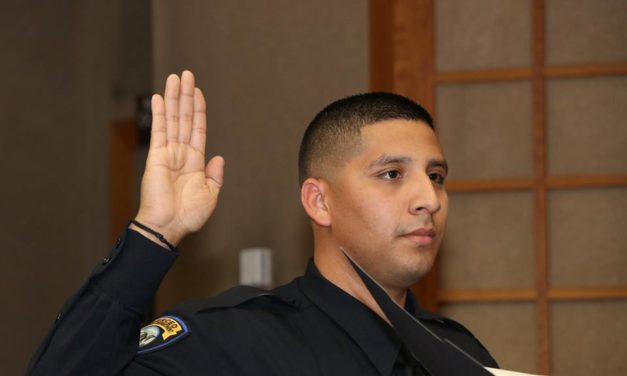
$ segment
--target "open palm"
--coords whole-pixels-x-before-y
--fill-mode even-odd
[[[201,90],[195,87],[194,76],[190,71],[184,71],[180,78],[173,74],[167,78],[164,98],[156,94],[152,98],[152,126],[150,146],[141,188],[140,208],[136,220],[163,234],[170,243],[176,244],[187,234],[201,228],[211,215],[217,203],[218,194],[223,183],[224,160],[218,156],[214,157],[205,165],[206,121],[206,105]]]

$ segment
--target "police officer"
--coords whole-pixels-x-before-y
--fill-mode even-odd
[[[200,229],[211,216],[223,184],[224,158],[215,155],[205,166],[206,115],[203,94],[196,86],[191,72],[168,76],[164,96],[152,96],[153,119],[150,146],[141,188],[140,210],[110,255],[94,272],[82,288],[67,301],[49,334],[35,354],[27,372],[32,375],[418,375],[435,373],[430,367],[438,353],[411,346],[365,284],[355,265],[359,266],[386,292],[388,297],[436,338],[447,340],[485,366],[497,366],[487,350],[461,324],[421,309],[407,289],[431,269],[444,234],[449,204],[444,186],[448,166],[427,111],[405,97],[387,93],[370,93],[344,98],[329,105],[314,118],[304,135],[299,154],[299,174],[302,204],[311,221],[314,237],[314,255],[303,276],[270,292],[239,287],[212,298],[187,302],[164,313],[143,329],[139,326],[158,286],[177,256],[176,245],[188,234]]]

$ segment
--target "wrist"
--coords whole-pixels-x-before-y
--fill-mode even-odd
[[[178,231],[173,230],[171,226],[159,226],[150,221],[143,218],[142,216],[138,215],[131,222],[129,229],[131,229],[138,232],[150,240],[164,248],[174,250],[183,238]]]

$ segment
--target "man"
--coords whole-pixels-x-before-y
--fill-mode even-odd
[[[480,343],[460,324],[421,310],[407,289],[431,268],[444,234],[448,206],[444,182],[448,168],[427,111],[407,98],[384,93],[358,95],[335,102],[319,113],[309,126],[302,141],[299,159],[302,204],[311,221],[314,235],[314,257],[303,277],[269,292],[235,289],[211,299],[189,302],[167,312],[140,331],[140,323],[159,284],[176,257],[175,246],[189,233],[199,230],[213,213],[223,181],[224,160],[217,155],[204,165],[206,129],[205,101],[190,71],[184,71],[180,79],[175,75],[168,76],[164,97],[152,97],[153,122],[150,147],[142,183],[139,213],[114,249],[75,296],[65,304],[51,332],[31,361],[28,374],[151,375],[415,375],[429,374],[419,355],[408,347],[351,262],[357,264],[382,286],[390,297],[436,335],[447,339],[486,366],[497,365]]]

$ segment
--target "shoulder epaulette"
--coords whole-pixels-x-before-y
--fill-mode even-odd
[[[176,307],[176,311],[182,311],[190,313],[196,313],[208,310],[235,307],[259,297],[273,297],[282,300],[279,296],[270,291],[250,286],[236,286],[210,298],[196,299],[185,302]]]

